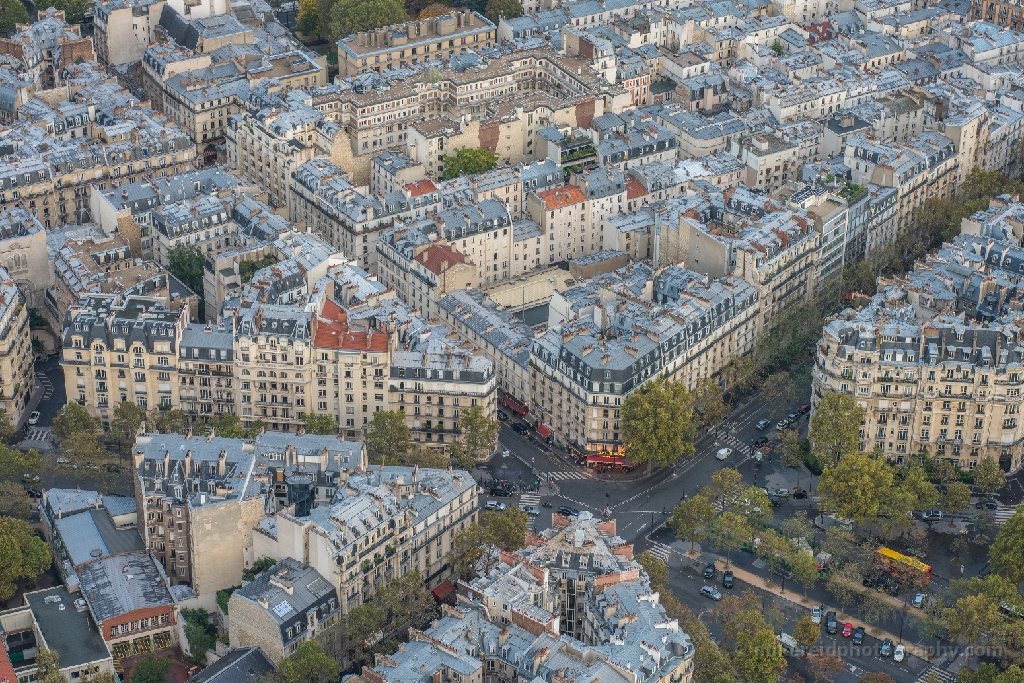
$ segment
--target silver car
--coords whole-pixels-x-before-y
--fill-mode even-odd
[[[721,600],[722,596],[720,592],[714,586],[704,585],[700,590],[701,595],[708,597],[716,601]]]
[[[820,605],[814,605],[811,610],[811,619],[814,624],[820,624],[823,614],[823,607]]]

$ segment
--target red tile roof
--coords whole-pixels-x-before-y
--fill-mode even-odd
[[[405,185],[405,188],[409,190],[411,197],[417,197],[437,191],[437,187],[428,179],[424,179]]]
[[[314,347],[321,348],[365,350],[379,352],[385,352],[388,348],[388,334],[380,331],[351,331],[347,323],[347,312],[334,302],[328,299],[324,304],[322,311],[315,319]]]
[[[444,270],[456,264],[465,263],[466,259],[465,255],[449,246],[440,244],[432,244],[416,256],[416,260],[428,270],[436,274],[441,274]]]
[[[553,210],[559,208],[586,201],[586,197],[583,192],[579,187],[572,185],[569,185],[559,188],[538,193],[538,196],[544,203],[546,210]]]
[[[626,183],[627,195],[627,199],[634,199],[648,194],[646,190],[638,180],[633,177],[629,177]]]
[[[0,648],[0,683],[18,683],[18,678],[12,664],[6,651],[4,648]]]

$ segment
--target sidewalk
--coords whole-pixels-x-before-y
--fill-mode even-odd
[[[781,586],[775,583],[770,583],[762,577],[731,564],[729,568],[734,574],[735,578],[770,593],[774,594],[792,603],[802,606],[809,610],[818,603],[793,590],[778,594],[775,590]],[[855,628],[864,627],[866,632],[880,639],[889,638],[895,643],[900,641],[898,635],[892,634],[866,622],[848,615],[844,615],[840,622],[850,622]],[[926,661],[930,660],[927,651],[923,648],[912,643],[904,642],[908,654],[914,655]],[[724,570],[724,562],[720,560],[715,562],[717,570]],[[837,615],[843,614],[836,609]],[[687,556],[692,560],[693,556]],[[830,609],[826,605],[826,610]]]

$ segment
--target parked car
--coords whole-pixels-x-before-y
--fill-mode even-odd
[[[567,506],[559,506],[558,513],[566,516],[573,517],[578,517],[579,511],[574,508]]]
[[[882,590],[885,588],[888,581],[885,575],[880,575],[875,578],[875,586],[874,586],[876,590]]]
[[[511,428],[518,433],[523,435],[528,434],[529,430],[526,426],[519,423],[513,422]]]
[[[851,637],[853,633],[853,628],[852,623],[846,622],[842,630],[842,637]]]
[[[795,413],[791,413],[787,415],[787,420],[791,423],[795,423],[799,418],[799,414]]]
[[[897,581],[893,581],[888,584],[888,591],[890,595],[894,597],[898,596],[899,592],[901,588],[901,584]]]
[[[991,500],[983,500],[985,501],[980,501],[975,505],[976,509],[985,509],[994,510],[998,509],[998,505],[995,501]]]
[[[776,424],[776,428],[779,430],[785,429],[789,427],[789,422],[787,418],[783,418]]]
[[[922,513],[922,519],[927,520],[940,520],[944,517],[942,511],[937,509],[932,509],[934,510],[929,510]]]
[[[772,493],[776,496],[782,498],[788,497],[790,493],[789,489],[785,488],[776,488]]]
[[[540,514],[540,510],[535,506],[528,505],[524,505],[520,504],[520,509],[530,516],[536,516]]]
[[[804,414],[808,413],[811,407],[810,404],[801,404],[799,407],[799,412],[803,414]]]
[[[829,611],[826,615],[826,629],[827,633],[832,634],[836,634],[838,630],[838,623],[836,613],[835,611]]]
[[[28,425],[34,425],[38,424],[39,420],[41,419],[41,415],[40,411],[33,411],[30,415],[28,421]]]
[[[723,577],[723,587],[727,589],[732,589],[734,584],[734,576],[733,571],[729,570],[724,572]]]
[[[703,577],[706,579],[712,579],[715,572],[715,568],[713,564],[708,564],[705,568],[703,572]]]
[[[882,643],[879,650],[879,655],[882,657],[888,657],[892,655],[894,645],[893,642],[890,638],[886,638]]]
[[[874,578],[870,576],[864,576],[862,579],[862,585],[865,587],[872,587],[874,583]]]
[[[700,590],[701,595],[712,599],[716,601],[721,600],[722,596],[720,592],[714,586],[704,585]]]
[[[806,499],[808,495],[806,490],[799,488],[795,488],[792,493],[792,497],[795,499]]]
[[[811,619],[814,624],[820,624],[822,619],[823,613],[823,607],[820,605],[814,605],[811,610]]]
[[[506,509],[506,503],[501,503],[495,500],[488,500],[485,504],[485,509],[490,510],[502,511]]]
[[[755,448],[761,448],[769,444],[769,438],[762,436],[755,440],[754,444]]]
[[[768,494],[768,499],[773,507],[777,507],[781,506],[782,499],[772,494]]]
[[[719,460],[724,460],[728,458],[732,453],[732,448],[725,447],[718,450],[715,457]]]
[[[924,593],[917,593],[914,597],[912,601],[912,606],[919,609],[923,608],[926,597]]]
[[[770,420],[766,419],[762,419],[756,424],[756,428],[762,431],[766,429],[771,425]]]
[[[507,421],[509,418],[508,414],[500,409],[496,411],[496,416],[499,421]]]
[[[69,460],[65,458],[59,457],[57,460],[57,464],[68,464]]]
[[[512,491],[505,487],[497,486],[499,487],[493,487],[490,491],[490,495],[495,496],[505,497],[509,497],[512,495]]]
[[[895,662],[901,662],[905,659],[906,651],[906,647],[902,644],[900,644],[895,647],[893,658]]]
[[[864,627],[857,627],[854,631],[852,638],[853,644],[858,645],[864,644],[863,643],[865,635],[865,631]]]

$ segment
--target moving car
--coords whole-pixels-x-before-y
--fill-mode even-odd
[[[734,576],[732,570],[724,571],[723,578],[723,587],[727,589],[733,588],[734,582]]]
[[[700,590],[701,595],[712,599],[716,601],[721,600],[722,596],[720,592],[714,586],[704,585]]]
[[[578,517],[579,511],[574,508],[567,506],[559,506],[558,513],[566,516],[573,517]]]
[[[755,440],[754,444],[756,448],[761,448],[769,444],[769,438],[762,436]]]
[[[884,657],[888,657],[892,655],[893,647],[893,642],[890,638],[886,638],[882,643],[879,650],[879,656]]]
[[[536,516],[540,514],[540,510],[535,506],[528,505],[524,505],[520,504],[520,509],[527,514],[531,516]]]
[[[770,420],[766,419],[763,419],[756,423],[756,428],[762,431],[766,429],[771,425]]]
[[[773,507],[777,507],[781,506],[782,499],[777,496],[773,494],[768,494],[768,498]]]
[[[795,488],[792,493],[792,497],[795,499],[806,499],[808,495],[806,490],[799,488]]]
[[[508,497],[512,495],[512,491],[506,487],[499,486],[491,488],[490,493],[493,496]]]
[[[508,414],[500,409],[496,411],[496,416],[499,421],[507,421],[509,418]]]
[[[856,645],[862,645],[864,640],[865,635],[865,631],[864,627],[857,627],[854,631],[852,638],[853,638],[852,642]]]
[[[732,452],[731,448],[726,447],[718,450],[715,457],[719,460],[725,460],[730,456]]]
[[[28,425],[37,425],[41,417],[40,411],[33,411],[30,415],[28,421]]]
[[[703,574],[704,579],[711,579],[714,575],[715,569],[714,565],[710,564],[705,567]]]
[[[826,615],[826,629],[827,633],[832,634],[836,634],[838,630],[838,625],[836,613],[835,611],[829,611]]]
[[[781,498],[788,497],[790,493],[789,489],[785,488],[777,488],[771,493],[774,495]]]
[[[974,508],[979,509],[985,509],[994,510],[998,509],[998,505],[995,501],[991,500],[987,500],[983,501],[979,501]]]
[[[495,500],[488,500],[485,504],[485,510],[492,510],[503,511],[506,507],[506,505]]]
[[[853,633],[853,628],[852,623],[846,622],[843,627],[842,634],[843,637],[851,637]]]
[[[823,607],[820,605],[814,605],[811,610],[811,615],[812,623],[816,624],[820,624],[822,619],[823,613]]]
[[[905,659],[906,651],[904,644],[900,644],[895,647],[893,658],[895,662],[901,662]]]
[[[519,423],[513,422],[511,428],[518,433],[524,435],[528,433],[529,429],[525,426]]]

